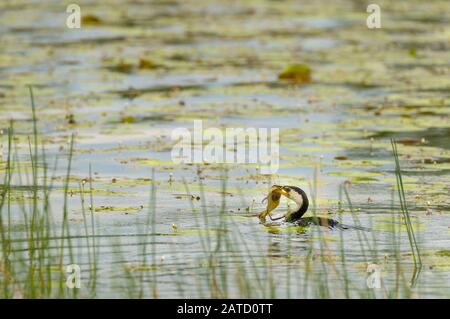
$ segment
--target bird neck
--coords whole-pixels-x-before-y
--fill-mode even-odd
[[[295,201],[295,206],[289,209],[288,208],[288,212],[286,216],[286,221],[291,222],[299,219],[305,214],[308,209],[309,203],[308,199],[306,195],[303,191],[302,191],[298,193],[291,199]]]
[[[295,203],[294,205],[289,207],[288,210],[288,215],[296,213],[299,211],[302,205],[302,203],[297,202],[293,202]]]
[[[307,210],[308,209],[303,206],[301,206],[297,209],[296,210],[288,211],[287,215],[286,216],[286,221],[290,222],[298,220],[306,213]]]

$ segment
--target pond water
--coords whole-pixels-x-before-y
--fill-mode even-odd
[[[385,287],[395,285],[397,259],[407,282],[414,272],[407,232],[401,227],[398,234],[392,231],[393,220],[402,221],[390,138],[397,140],[407,202],[424,265],[414,286],[409,288],[411,297],[449,297],[450,289],[450,53],[449,1],[377,2],[382,9],[382,29],[367,29],[365,3],[360,1],[210,1],[190,1],[119,1],[79,2],[83,17],[81,30],[66,28],[67,8],[58,1],[5,1],[0,4],[0,149],[0,179],[5,175],[9,121],[13,119],[18,158],[26,175],[31,172],[28,139],[33,127],[28,84],[33,87],[39,131],[50,167],[58,157],[58,166],[50,171],[54,181],[50,203],[57,228],[62,218],[70,134],[75,134],[69,191],[68,216],[75,247],[74,263],[89,268],[79,188],[92,175],[95,223],[98,252],[98,278],[96,297],[121,297],[124,290],[132,296],[142,288],[144,297],[344,297],[341,247],[345,252],[346,272],[354,289],[350,296],[396,297],[382,289],[366,289],[367,264],[383,265]],[[172,130],[182,127],[192,129],[196,119],[203,119],[203,127],[235,127],[280,128],[280,168],[273,176],[261,175],[257,165],[190,165],[171,162]],[[288,224],[261,225],[254,214],[266,208],[261,202],[272,184],[300,186],[314,200],[316,213],[352,225],[357,222],[373,231],[335,230],[317,228],[297,229]],[[277,78],[287,66],[303,63],[311,68],[311,79],[301,84]],[[338,270],[327,264],[315,269],[317,287],[308,283],[307,260],[326,250],[325,261],[335,260]],[[13,199],[10,231],[23,238],[21,207]],[[16,187],[15,194],[29,196],[27,188]],[[286,210],[287,202],[283,200],[275,215]],[[341,189],[348,190],[353,213]],[[15,175],[12,185],[27,185]],[[154,222],[147,225],[154,205]],[[90,296],[88,291],[81,288],[80,297]],[[332,288],[320,288],[321,279]],[[392,244],[396,234],[401,244]]]

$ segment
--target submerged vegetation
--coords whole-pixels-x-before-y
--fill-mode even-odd
[[[420,292],[414,289],[423,266],[419,245],[416,239],[414,223],[408,211],[396,142],[392,141],[400,211],[391,206],[392,228],[387,232],[378,232],[373,229],[355,228],[348,230],[356,233],[358,244],[351,249],[345,248],[346,231],[315,227],[290,226],[269,224],[264,228],[271,234],[281,236],[288,247],[288,255],[280,255],[274,245],[265,258],[260,245],[253,246],[252,239],[240,232],[238,222],[227,211],[226,197],[227,189],[227,176],[222,179],[222,198],[218,215],[208,212],[205,205],[195,216],[195,229],[180,229],[173,223],[171,231],[157,232],[157,184],[150,183],[149,203],[144,225],[137,223],[135,233],[120,234],[101,231],[102,225],[95,215],[102,211],[115,211],[128,212],[126,208],[96,206],[92,183],[94,179],[90,168],[88,178],[78,181],[71,179],[71,168],[73,164],[74,136],[70,138],[66,156],[66,176],[60,185],[53,184],[51,176],[54,172],[49,164],[45,145],[40,143],[33,95],[32,91],[33,134],[29,139],[29,159],[32,172],[24,172],[17,151],[13,121],[8,129],[6,163],[1,191],[0,214],[1,261],[0,270],[1,298],[68,298],[105,296],[126,297],[161,297],[159,286],[175,287],[179,298],[190,297],[225,298],[234,297],[247,298],[304,297],[323,298],[420,297]],[[188,271],[193,277],[183,276],[179,267],[185,268],[184,264],[174,263],[165,266],[165,257],[158,254],[160,242],[164,237],[173,237],[172,244],[179,236],[190,237],[201,244],[195,262]],[[79,224],[70,221],[69,188],[77,181],[80,192],[76,205],[80,207],[82,218]],[[343,184],[340,188],[339,212],[349,208],[354,225],[360,226],[360,219],[351,201],[347,185]],[[83,270],[83,286],[72,290],[68,285],[70,271],[67,267],[78,263]],[[195,212],[192,196],[204,202],[205,192],[201,178],[199,181],[200,196],[192,195],[188,184],[184,182],[188,203]],[[57,187],[63,190],[62,207],[54,208],[50,203],[51,194]],[[305,234],[306,244],[301,251],[294,251],[289,246],[297,234]],[[380,274],[379,288],[368,282],[374,271]],[[376,245],[380,236],[392,243],[383,249]],[[138,259],[133,262],[128,258],[130,245],[135,248]],[[182,250],[165,252],[177,260],[182,260]],[[435,257],[449,258],[445,250],[435,252]],[[21,211],[19,216],[11,216],[14,205]],[[113,255],[106,262],[103,250],[111,251]],[[313,215],[317,213],[317,198],[313,198]],[[279,290],[279,280],[284,281],[286,291]],[[407,228],[407,239],[402,235],[401,224]],[[194,284],[197,288],[196,294],[186,288]],[[255,214],[242,214],[245,221]],[[17,188],[24,189],[17,198]],[[353,256],[357,251],[360,257],[355,260]],[[147,181],[155,181],[154,173]],[[261,228],[254,222],[257,232]],[[55,209],[63,214],[53,214]],[[366,280],[365,271],[370,273]],[[315,179],[313,187],[318,187]],[[405,251],[406,244],[411,248]],[[163,278],[170,274],[169,280]],[[104,244],[106,238],[110,244]],[[24,225],[18,230],[17,225]]]

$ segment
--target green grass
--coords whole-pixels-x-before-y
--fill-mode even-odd
[[[392,245],[389,251],[378,251],[376,233],[355,228],[357,240],[351,253],[358,255],[357,262],[345,247],[346,231],[339,231],[336,245],[331,239],[327,228],[313,227],[307,231],[307,249],[301,253],[294,251],[291,243],[296,233],[289,232],[269,238],[270,243],[248,242],[253,239],[239,230],[239,221],[228,218],[226,196],[222,198],[218,213],[206,210],[205,194],[202,179],[198,178],[202,208],[195,221],[197,229],[216,230],[212,232],[197,232],[202,251],[194,258],[196,263],[189,270],[189,278],[181,273],[186,270],[177,247],[168,252],[181,266],[172,270],[168,280],[164,262],[158,259],[157,204],[157,185],[152,184],[149,194],[149,211],[144,225],[136,225],[136,234],[101,234],[99,221],[94,217],[94,196],[92,181],[92,168],[89,166],[89,181],[78,184],[82,221],[81,227],[74,229],[70,221],[69,190],[75,139],[71,137],[64,161],[67,166],[62,207],[53,207],[50,198],[54,188],[52,176],[59,160],[49,167],[44,145],[41,145],[32,88],[30,88],[33,119],[32,134],[29,139],[29,160],[31,164],[31,176],[24,171],[14,140],[14,122],[10,124],[7,136],[7,153],[0,200],[0,298],[96,298],[107,293],[107,297],[158,298],[162,296],[162,286],[172,286],[172,297],[229,298],[410,298],[422,267],[422,258],[407,205],[396,143],[392,142],[400,211],[396,211],[394,195],[392,201],[392,217],[393,231],[380,236],[391,236]],[[365,286],[366,265],[371,263],[384,264],[386,254],[390,257],[385,267],[391,281],[384,281],[381,289],[375,290]],[[67,289],[67,265],[79,262],[83,261],[83,287],[79,289]],[[348,188],[344,183],[339,190],[339,211],[346,209],[350,211],[355,226],[361,226],[359,213],[355,211]],[[140,261],[132,267],[124,267],[128,246],[121,240],[134,237],[140,250]],[[287,255],[273,257],[266,249],[274,246],[280,239],[288,244]],[[406,225],[411,258],[405,258],[399,223]],[[311,188],[311,211],[316,214],[317,178],[314,178]],[[26,197],[24,191],[13,204],[14,191],[18,186],[26,187],[30,196]],[[101,251],[105,245],[112,250],[112,260],[103,261]],[[227,179],[225,170],[221,192],[226,195]],[[13,205],[20,210],[20,218],[12,218]],[[255,219],[255,234],[262,227]],[[21,225],[21,231],[14,231],[13,225]],[[189,184],[185,182],[185,191],[190,194]],[[113,270],[100,273],[107,265]],[[188,200],[186,204],[194,208],[192,200]],[[284,283],[284,289],[279,289],[280,282]],[[413,271],[408,267],[413,262]]]

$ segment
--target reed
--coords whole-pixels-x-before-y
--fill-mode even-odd
[[[403,181],[398,152],[397,145],[394,139],[391,139],[392,150],[395,162],[395,169],[397,185],[401,211],[402,213],[404,222],[407,229],[408,237],[415,265],[418,269],[422,266],[422,262],[419,249],[414,232],[414,230],[407,205]]]
[[[237,221],[230,215],[226,196],[229,178],[225,168],[222,172],[221,203],[212,212],[209,208],[200,172],[198,176],[200,195],[200,212],[195,213],[196,208],[190,197],[186,204],[193,212],[200,252],[196,252],[194,266],[183,262],[183,249],[178,246],[178,232],[163,234],[158,230],[158,190],[155,181],[155,170],[152,171],[147,215],[142,226],[137,226],[136,234],[105,234],[101,229],[101,223],[95,216],[93,176],[89,165],[89,179],[77,183],[78,197],[71,196],[71,173],[74,156],[75,135],[71,136],[66,157],[66,171],[62,186],[62,207],[57,207],[58,214],[54,214],[51,197],[58,185],[54,185],[54,174],[58,161],[50,167],[43,142],[39,135],[39,125],[33,92],[30,87],[31,104],[33,123],[31,135],[28,140],[28,160],[31,165],[31,174],[24,166],[24,156],[19,154],[14,139],[14,122],[10,124],[7,136],[7,152],[0,191],[0,298],[72,298],[103,297],[159,298],[167,296],[167,288],[182,298],[198,297],[205,298],[406,298],[415,296],[412,291],[418,280],[423,261],[407,205],[398,152],[395,140],[392,144],[400,211],[392,198],[392,230],[389,234],[391,243],[389,250],[377,244],[381,236],[387,236],[386,232],[368,231],[363,228],[360,214],[354,207],[349,189],[344,183],[338,190],[339,204],[336,211],[341,222],[345,216],[350,217],[355,228],[350,230],[333,230],[317,227],[292,231],[286,227],[273,231],[257,223],[256,217],[246,219],[254,226],[250,234],[241,232],[241,220]],[[369,263],[385,264],[386,279],[379,291],[366,286],[366,269],[362,266]],[[66,266],[73,263],[83,265],[83,288],[70,290],[66,284]],[[400,217],[406,228],[409,246],[415,267],[412,276],[408,271],[403,252],[401,228],[397,225]],[[161,253],[158,240],[169,237],[174,244],[168,253],[176,261],[166,266],[158,257]],[[317,169],[311,185],[312,203],[311,211],[314,216],[320,213],[317,197],[320,183]],[[82,220],[79,228],[70,223],[70,205],[76,198],[80,202]],[[126,260],[129,247],[139,247],[136,259]],[[240,193],[242,205],[253,208]],[[184,181],[186,194],[191,194],[189,183]],[[12,217],[13,206],[21,212]],[[349,235],[357,242],[349,244]],[[370,227],[375,224],[368,218]],[[283,250],[277,251],[278,246],[283,246]]]

